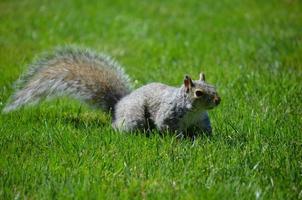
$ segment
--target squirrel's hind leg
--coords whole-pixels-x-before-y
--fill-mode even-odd
[[[114,128],[120,131],[131,132],[131,131],[140,130],[144,130],[146,125],[145,114],[143,107],[138,102],[132,103],[127,102],[126,105],[124,103],[118,104],[117,105],[115,109],[115,111],[112,125],[113,127]]]
[[[144,128],[144,120],[141,120],[141,118],[136,118],[133,116],[129,116],[127,117],[119,118],[113,121],[112,125],[114,129],[125,132],[129,132],[137,130],[143,130]]]

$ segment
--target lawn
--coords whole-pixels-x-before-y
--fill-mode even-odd
[[[135,88],[154,81],[176,86],[180,86],[186,73],[197,79],[200,70],[205,72],[208,82],[216,85],[222,99],[221,105],[210,112],[214,135],[210,138],[200,136],[194,141],[186,139],[178,139],[171,135],[161,136],[154,131],[149,137],[143,134],[123,134],[112,129],[108,115],[71,99],[61,98],[6,114],[0,114],[0,199],[302,199],[302,2],[297,0],[278,0],[260,1],[224,0],[218,1],[206,0],[136,1],[110,0],[95,1],[0,0],[0,110],[13,92],[13,83],[39,53],[50,50],[57,46],[68,44],[74,44],[91,48],[110,55],[118,60],[132,78]]]

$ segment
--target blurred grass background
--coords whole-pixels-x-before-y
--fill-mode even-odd
[[[212,1],[208,0],[134,1],[90,1],[76,0],[70,1],[0,0],[0,109],[13,91],[13,83],[37,54],[61,45],[74,44],[89,47],[108,54],[117,59],[136,83],[136,87],[155,81],[177,86],[181,84],[184,74],[190,74],[197,79],[200,70],[205,72],[209,83],[215,84],[222,97],[222,104],[210,113],[214,130],[213,138],[198,138],[195,142],[178,140],[171,136],[160,137],[156,133],[149,138],[143,135],[125,135],[112,131],[107,115],[74,101],[63,99],[46,102],[36,107],[31,107],[6,115],[0,115],[0,199],[48,199],[99,198],[146,199],[302,199],[302,138],[301,134],[302,94],[302,3],[297,0],[244,1],[234,0]]]

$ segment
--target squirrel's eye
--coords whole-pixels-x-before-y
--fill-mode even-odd
[[[199,90],[195,92],[196,97],[200,97],[204,95],[204,92],[203,92]]]

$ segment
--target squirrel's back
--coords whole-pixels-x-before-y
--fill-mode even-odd
[[[119,64],[107,56],[102,54],[99,54],[90,50],[68,46],[70,47],[59,48],[50,54],[45,54],[39,57],[34,63],[30,65],[29,70],[26,74],[21,77],[17,84],[19,88],[15,94],[10,99],[3,111],[8,112],[16,109],[26,104],[31,104],[39,102],[43,98],[47,99],[63,95],[67,95],[86,102],[91,105],[99,107],[106,111],[113,109],[115,104],[123,97],[131,92],[129,77],[119,65]]]

